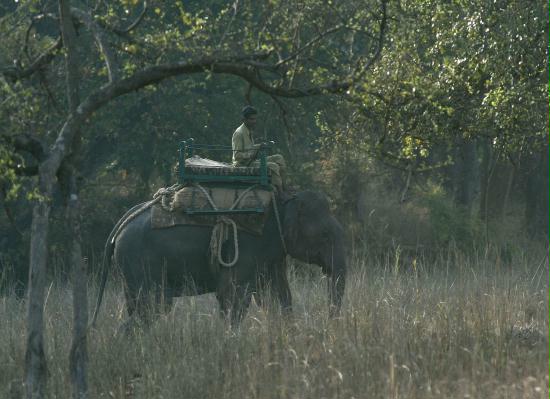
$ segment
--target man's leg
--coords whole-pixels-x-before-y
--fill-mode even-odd
[[[270,172],[271,182],[272,185],[275,186],[278,192],[281,193],[283,192],[283,183],[280,174],[280,168],[278,164],[274,162],[270,162],[268,157],[266,157],[267,163],[267,167]],[[256,160],[249,166],[256,167],[260,167],[260,161]]]
[[[271,172],[271,182],[277,189],[280,194],[283,192],[283,182],[280,175],[280,170],[279,165],[273,162],[267,162],[267,166],[268,168]]]
[[[267,161],[273,163],[277,164],[278,168],[278,177],[280,178],[281,182],[281,187],[284,188],[286,183],[286,163],[283,156],[279,154],[275,154],[267,157]]]

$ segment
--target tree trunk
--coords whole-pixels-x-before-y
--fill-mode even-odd
[[[40,198],[33,207],[33,216],[31,228],[29,282],[27,325],[27,344],[25,358],[25,381],[27,398],[41,398],[45,397],[47,371],[43,334],[44,318],[44,295],[48,254],[49,219],[51,207],[53,189],[55,182],[55,173],[59,167],[52,160],[53,156],[51,156],[39,166],[39,190]]]
[[[474,141],[469,139],[460,138],[460,146],[461,164],[460,173],[456,195],[456,203],[466,209],[470,209],[473,201],[475,188],[476,177],[478,169],[476,145]]]
[[[506,189],[502,203],[502,206],[500,210],[500,215],[499,215],[501,218],[506,216],[506,212],[507,210],[510,197],[514,181],[516,172],[516,166],[512,164],[509,168],[509,170],[507,178]]]
[[[73,339],[69,358],[71,383],[73,387],[73,398],[78,399],[82,399],[87,397],[87,362],[88,358],[87,347],[87,334],[88,314],[87,291],[87,263],[82,259],[81,244],[80,212],[76,181],[74,170],[71,177],[71,185],[70,196],[67,208],[67,225],[72,237],[71,262],[73,269],[72,277],[73,285]]]
[[[30,399],[40,399],[45,397],[47,367],[44,348],[43,329],[44,292],[45,288],[47,257],[47,243],[49,227],[50,197],[47,196],[36,203],[33,209],[33,217],[31,231],[29,282],[29,289],[27,323],[27,343],[25,359],[25,374],[26,396]],[[48,184],[42,191],[42,193],[48,192]],[[42,172],[40,178],[44,178]]]
[[[64,167],[68,172],[69,197],[67,203],[67,211],[66,218],[68,230],[71,234],[71,261],[73,281],[73,338],[69,358],[71,383],[73,388],[73,399],[86,399],[88,392],[87,379],[87,329],[88,317],[87,294],[87,278],[86,265],[82,258],[80,221],[79,192],[76,177],[79,169],[81,157],[81,133],[80,128],[76,127],[72,144],[70,157],[66,161]],[[59,0],[60,23],[64,46],[66,50],[65,62],[66,66],[66,82],[69,110],[71,114],[75,112],[80,102],[79,89],[79,62],[76,44],[76,33],[72,22],[70,6],[70,0]]]
[[[526,166],[524,173],[526,173],[524,192],[525,198],[525,219],[527,232],[531,238],[543,238],[548,240],[548,228],[549,216],[548,212],[549,190],[549,162],[548,145],[546,145],[540,153],[532,155],[522,164]]]
[[[487,223],[488,217],[488,197],[490,182],[489,183],[490,176],[490,172],[492,160],[492,150],[490,141],[489,137],[482,140],[482,159],[481,163],[480,184],[480,219]]]
[[[39,186],[40,200],[34,205],[31,233],[30,254],[27,338],[27,345],[25,359],[25,378],[27,398],[39,399],[45,397],[47,375],[47,368],[44,345],[44,314],[44,294],[48,253],[49,213],[50,214],[53,189],[56,182],[56,175],[61,165],[74,145],[74,137],[78,135],[79,121],[69,117],[62,129],[51,151],[40,165],[39,170]],[[66,55],[67,65],[67,86],[70,112],[72,116],[78,105],[78,86],[77,65],[75,55],[76,37],[70,14],[70,6],[67,0],[59,0],[60,24],[63,37],[63,43],[67,51]],[[76,328],[79,338],[74,358],[85,361],[86,356],[80,355],[86,348],[81,337],[82,329]],[[75,325],[81,325],[85,314],[87,319],[87,305],[83,311],[76,309],[78,321]],[[78,240],[73,247],[73,259],[81,259],[80,248],[80,244]],[[81,303],[81,291],[78,295],[77,302]],[[79,369],[85,370],[79,360]],[[84,392],[80,386],[75,392]],[[74,264],[81,265],[81,260]]]

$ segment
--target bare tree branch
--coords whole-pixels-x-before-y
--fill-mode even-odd
[[[351,87],[352,83],[350,79],[344,79],[340,81],[335,80],[329,83],[302,88],[285,88],[270,85],[260,78],[254,69],[250,68],[245,65],[231,64],[217,64],[214,69],[214,73],[223,73],[238,76],[242,78],[264,93],[280,97],[293,98],[299,98],[315,96],[323,94],[338,93],[342,93]]]
[[[233,9],[233,13],[231,18],[218,43],[218,47],[219,46],[224,42],[227,35],[236,17],[238,11],[239,5],[239,0],[234,0],[234,1],[231,7]]]
[[[14,136],[4,138],[12,142],[11,143],[16,151],[25,151],[29,153],[39,162],[45,158],[46,154],[45,150],[42,143],[37,139],[28,134],[22,134]]]
[[[126,28],[121,30],[119,28],[118,32],[121,33],[128,33],[132,31],[134,29],[140,24],[144,17],[148,8],[148,5],[146,0],[143,3],[143,8],[141,12],[135,20]]]
[[[369,68],[377,61],[380,56],[382,49],[387,26],[387,0],[382,0],[381,5],[381,10],[382,14],[379,26],[379,32],[378,39],[376,45],[376,49],[374,54],[367,62],[364,66],[358,65],[358,69],[361,68],[356,79],[361,79]]]
[[[50,18],[56,20],[58,19],[56,15],[49,13],[43,13],[45,14],[40,14],[31,18],[31,22],[28,27],[26,31],[25,38],[25,43],[22,50],[27,56],[30,61],[32,58],[28,51],[28,44],[30,37],[30,33],[36,22],[37,22],[46,18]]]
[[[53,60],[57,54],[57,50],[59,50],[62,46],[62,40],[60,36],[54,44],[47,49],[38,57],[26,68],[22,68],[19,66],[10,67],[6,67],[0,68],[0,73],[2,74],[13,82],[26,78],[30,76]]]
[[[73,7],[70,13],[83,22],[93,34],[94,38],[97,43],[99,48],[105,59],[105,62],[108,74],[109,82],[111,82],[119,78],[118,68],[115,61],[115,56],[108,44],[103,30],[94,20],[90,13]]]
[[[103,0],[98,0],[96,4],[93,9],[94,12],[97,12],[103,3]]]
[[[337,25],[321,33],[312,39],[295,51],[290,55],[285,58],[278,61],[274,68],[280,67],[281,65],[285,64],[290,61],[295,59],[297,57],[307,49],[317,43],[325,37],[342,29],[344,25]]]
[[[137,28],[144,18],[148,9],[148,4],[146,0],[143,3],[143,8],[137,18],[125,28],[120,28],[116,27],[100,22],[100,26],[101,26],[106,30],[111,32],[128,40],[130,37],[129,33],[133,30]],[[98,7],[93,10],[97,11]]]
[[[262,58],[266,53],[259,53],[252,55],[222,59],[209,57],[193,62],[182,62],[152,66],[135,73],[131,76],[105,85],[92,93],[77,107],[76,112],[71,113],[63,126],[59,135],[51,150],[50,155],[46,161],[49,170],[56,172],[67,153],[67,147],[70,147],[77,128],[98,109],[115,98],[178,75],[200,73],[208,71],[219,74],[229,74],[241,77],[259,90],[273,96],[292,98],[298,98],[329,93],[337,93],[347,90],[351,85],[351,81],[345,80],[340,82],[334,81],[325,85],[313,86],[301,89],[294,88],[288,89],[272,86],[261,80],[254,69],[241,62]]]
[[[251,84],[247,84],[247,86],[244,97],[245,97],[245,104],[251,104],[251,95],[253,87]]]
[[[293,130],[290,123],[289,122],[287,116],[288,113],[283,103],[278,97],[271,95],[272,100],[276,103],[279,108],[281,117],[287,133],[285,137],[286,139],[286,144],[289,152],[292,156],[292,152],[289,144],[292,134]]]

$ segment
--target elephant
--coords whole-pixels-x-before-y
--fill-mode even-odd
[[[121,271],[125,284],[126,307],[130,318],[136,315],[141,319],[147,319],[153,305],[154,313],[169,310],[174,297],[215,293],[222,313],[230,318],[233,323],[238,323],[251,300],[252,294],[257,295],[265,288],[269,289],[284,311],[290,313],[292,305],[291,293],[287,277],[286,254],[301,261],[318,265],[328,277],[330,314],[335,315],[339,312],[345,287],[347,263],[345,252],[345,240],[343,227],[331,213],[327,199],[323,194],[312,191],[300,191],[283,201],[277,198],[278,212],[270,212],[261,235],[255,235],[242,230],[238,231],[238,260],[233,267],[223,267],[219,263],[213,268],[208,256],[212,226],[180,225],[162,229],[151,229],[151,208],[138,205],[131,210],[118,222],[105,245],[104,262],[100,290],[92,323],[94,324],[100,307],[108,272],[113,259]],[[141,207],[144,211],[135,216],[135,210]],[[133,212],[135,217],[127,219]]]

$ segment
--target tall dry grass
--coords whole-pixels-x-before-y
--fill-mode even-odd
[[[548,398],[548,261],[522,256],[506,266],[486,256],[466,257],[452,251],[428,263],[421,260],[398,261],[396,253],[382,261],[374,261],[359,254],[354,254],[341,318],[329,319],[327,315],[325,281],[316,268],[297,266],[290,274],[294,304],[294,316],[286,320],[274,306],[259,308],[253,305],[239,328],[231,329],[218,316],[215,300],[209,295],[178,300],[173,311],[155,322],[152,326],[129,336],[117,333],[125,315],[121,283],[111,281],[97,326],[89,335],[90,365],[89,378],[90,398]],[[48,291],[45,319],[50,398],[66,398],[70,396],[68,357],[71,335],[71,295],[69,287],[54,282]],[[20,398],[24,391],[22,384],[25,337],[25,303],[12,295],[0,298],[0,398]]]

